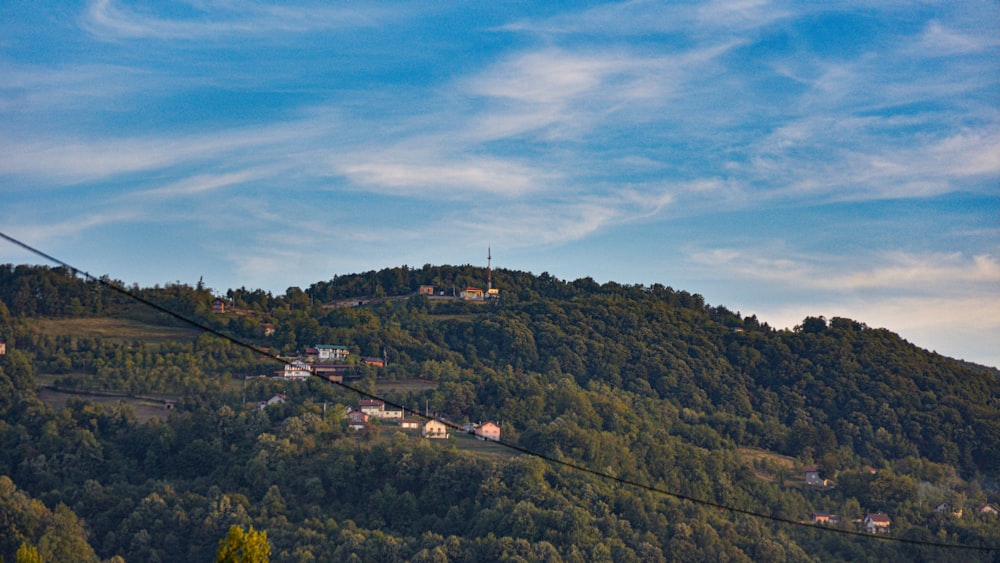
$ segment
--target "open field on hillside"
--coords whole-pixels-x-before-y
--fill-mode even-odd
[[[455,439],[456,448],[472,453],[478,456],[501,460],[511,458],[520,454],[516,451],[496,443],[478,439],[469,434],[457,433]]]
[[[109,408],[121,402],[131,405],[135,412],[138,422],[143,423],[155,417],[165,421],[169,412],[165,407],[164,403],[150,400],[128,397],[107,396],[83,392],[71,393],[42,388],[38,390],[38,398],[54,410],[61,409],[71,398],[83,399],[90,402],[101,404]]]
[[[509,459],[520,455],[517,451],[492,442],[477,439],[472,435],[459,431],[449,430],[452,438],[446,439],[426,439],[431,446],[448,448],[453,442],[456,449],[469,453],[473,455],[498,461]],[[413,437],[420,437],[420,431],[415,429],[403,429],[393,424],[385,424],[379,427],[379,436],[376,440],[387,442],[391,441],[394,434],[401,432]]]
[[[774,472],[763,469],[760,465],[765,465],[777,469],[782,469],[790,472],[794,468],[795,462],[794,458],[755,448],[739,448],[738,451],[740,458],[754,466],[757,477],[769,482],[773,482],[776,476]],[[759,461],[765,463],[758,465]]]
[[[386,392],[395,392],[399,393],[412,392],[420,392],[437,388],[439,384],[434,381],[419,379],[406,379],[408,380],[386,381],[377,381],[376,388],[379,393]]]
[[[31,319],[31,324],[39,332],[53,336],[65,336],[92,337],[123,341],[131,341],[138,340],[150,342],[156,342],[173,339],[187,339],[196,337],[201,333],[195,329],[159,326],[128,319],[104,317],[95,318],[47,319]]]

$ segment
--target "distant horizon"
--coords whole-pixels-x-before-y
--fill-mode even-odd
[[[495,266],[576,279],[677,287],[780,327],[792,327],[807,316],[846,317],[891,330],[927,349],[985,365],[1000,366],[1000,28],[995,0],[919,4],[866,0],[835,4],[771,0],[650,1],[438,5],[405,0],[368,4],[291,0],[280,5],[190,1],[70,0],[62,3],[0,4],[0,230],[83,269],[146,286],[203,278],[210,287],[253,287],[275,292],[337,275],[409,264],[484,264],[490,248]],[[32,263],[37,259],[0,241],[0,263]]]

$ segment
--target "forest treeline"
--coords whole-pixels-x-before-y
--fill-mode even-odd
[[[242,288],[216,292],[200,283],[128,288],[136,295],[256,346],[290,356],[317,344],[347,345],[351,363],[364,356],[385,358],[386,367],[359,366],[358,387],[456,422],[499,420],[504,441],[683,496],[806,523],[814,512],[836,515],[846,531],[867,513],[886,513],[892,520],[890,536],[922,541],[1000,548],[1000,520],[979,508],[1000,501],[1000,401],[997,370],[942,357],[854,319],[811,317],[786,331],[671,287],[573,281],[503,269],[492,272],[502,299],[477,303],[445,298],[468,286],[484,286],[484,268],[423,265],[348,275],[278,294]],[[0,367],[0,555],[11,561],[22,544],[35,545],[46,560],[57,560],[55,536],[90,547],[86,557],[132,561],[210,560],[232,524],[266,530],[274,560],[449,561],[719,561],[994,560],[996,550],[952,550],[811,530],[733,513],[630,487],[505,451],[471,451],[452,440],[431,442],[386,423],[357,434],[347,428],[343,413],[360,397],[322,381],[293,382],[256,378],[282,366],[218,336],[197,333],[169,338],[125,338],[43,329],[60,320],[116,318],[178,329],[179,321],[62,268],[0,265],[0,340],[8,345]],[[69,388],[170,396],[177,400],[171,413],[141,424],[129,404],[106,406],[74,398],[57,411],[40,402],[35,387],[41,379]],[[815,465],[831,487],[805,487],[802,468]],[[407,392],[391,383],[417,379],[435,384]],[[260,410],[256,403],[280,392],[287,403]],[[446,297],[416,294],[421,285],[432,285]],[[223,298],[226,313],[212,313],[213,298]]]

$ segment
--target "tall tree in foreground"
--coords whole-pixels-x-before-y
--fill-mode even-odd
[[[267,539],[266,530],[255,531],[252,524],[246,532],[240,526],[232,525],[229,530],[225,539],[221,541],[216,560],[217,563],[266,563],[270,561],[271,549]]]

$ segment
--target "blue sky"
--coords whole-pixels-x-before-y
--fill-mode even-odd
[[[1000,367],[1000,6],[997,2],[859,1],[828,3],[766,1],[575,3],[307,2],[272,3],[223,0],[44,2],[12,0],[0,5],[0,229],[86,271],[144,285],[203,280],[211,288],[263,288],[279,293],[341,274],[409,264],[484,264],[488,245],[496,267],[624,283],[663,283],[784,328],[809,315],[845,316],[893,330],[918,346]],[[0,243],[0,263],[38,263],[40,259]]]

